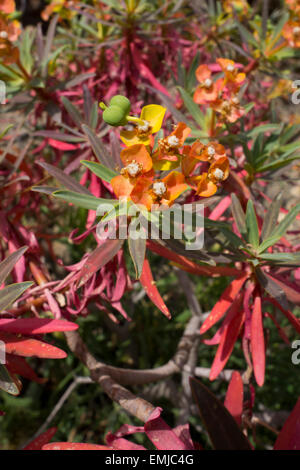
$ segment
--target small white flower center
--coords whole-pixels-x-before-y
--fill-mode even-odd
[[[204,81],[204,86],[207,88],[211,87],[212,83],[212,80],[208,78]]]
[[[215,152],[216,154],[214,147],[210,146],[209,146],[207,150],[209,156],[211,156],[211,157],[215,155]]]
[[[148,121],[144,120],[143,123],[144,124],[140,124],[137,126],[139,131],[146,132],[149,130],[150,125]]]
[[[126,166],[126,169],[130,176],[134,177],[139,173],[140,169],[140,165],[134,161]]]
[[[293,34],[295,35],[299,35],[300,33],[300,27],[298,26],[297,26],[293,28]]]
[[[168,144],[172,147],[177,147],[179,144],[179,139],[174,135],[170,136],[167,139]]]
[[[167,189],[165,183],[161,182],[155,182],[153,185],[153,192],[158,196],[163,196],[165,193]]]
[[[233,72],[235,69],[235,67],[231,64],[229,64],[226,69],[228,72]]]
[[[124,130],[127,131],[131,132],[136,128],[131,124],[126,124],[128,125],[124,126]]]
[[[219,180],[222,180],[224,177],[224,173],[221,169],[217,168],[216,170],[215,168],[214,174],[215,178]]]
[[[0,38],[5,39],[9,38],[8,37],[8,33],[5,31],[0,31]]]
[[[236,96],[235,95],[232,99],[232,102],[237,105],[238,103],[239,105],[239,98]]]

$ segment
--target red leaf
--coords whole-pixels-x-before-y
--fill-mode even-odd
[[[213,362],[209,376],[210,380],[214,380],[224,368],[232,352],[233,348],[238,336],[239,332],[244,321],[244,316],[243,312],[239,312],[230,322],[226,324],[216,355]]]
[[[109,447],[100,445],[92,444],[79,443],[59,442],[55,442],[53,443],[44,445],[41,450],[113,450]]]
[[[265,346],[263,328],[262,314],[261,305],[261,297],[256,294],[252,311],[251,330],[251,349],[254,374],[256,381],[259,386],[262,386],[264,382],[265,372]]]
[[[224,405],[234,418],[239,426],[241,425],[241,421],[243,409],[243,382],[240,374],[236,371],[234,371],[231,378],[227,391],[225,400]]]
[[[160,408],[156,408],[151,414],[144,426],[145,432],[147,436],[155,446],[159,450],[192,450],[191,445],[178,438],[174,431],[170,428],[160,416],[162,409]]]
[[[76,276],[75,280],[81,279],[79,286],[80,287],[96,272],[114,257],[122,247],[124,240],[112,239],[106,239],[104,243],[97,247],[91,254],[86,261],[82,268]]]
[[[53,427],[48,429],[48,430],[41,434],[35,439],[28,444],[23,450],[41,450],[43,446],[49,443],[49,442],[55,434],[57,430],[57,427]]]
[[[191,273],[192,274],[208,276],[212,277],[225,276],[237,276],[241,274],[241,272],[234,268],[229,267],[217,266],[207,266],[199,265],[190,260],[183,256],[176,253],[161,245],[150,240],[147,240],[147,247],[152,251],[157,254],[166,258],[178,264],[181,269]]]
[[[247,274],[242,274],[233,281],[225,290],[222,294],[219,300],[215,305],[212,310],[210,314],[203,324],[200,330],[200,333],[203,334],[222,318],[238,294],[242,287],[248,276]]]
[[[2,318],[0,321],[0,331],[5,331],[11,333],[20,333],[25,335],[44,334],[59,331],[72,331],[77,329],[78,325],[72,322],[67,321],[63,320],[54,320],[42,318],[34,318],[14,319]]]
[[[44,383],[47,379],[42,378],[38,377],[34,370],[31,367],[26,361],[23,357],[9,354],[7,353],[5,357],[6,361],[6,366],[9,372],[20,375],[23,377],[38,383]]]
[[[30,338],[25,337],[21,337],[8,333],[0,332],[0,340],[4,341],[5,345],[5,349],[6,353],[13,354],[26,357],[36,356],[42,358],[50,358],[59,359],[64,358],[68,355],[62,350],[45,342]]]
[[[300,398],[299,398],[294,408],[289,416],[285,422],[283,428],[278,436],[274,446],[274,450],[300,450]]]
[[[205,339],[204,338],[203,343],[209,345],[215,345],[220,344],[220,343],[224,329],[229,322],[231,322],[231,321],[238,312],[240,310],[243,298],[243,296],[242,295],[238,295],[233,302],[227,313],[227,314],[221,326],[217,331],[214,336],[210,339]]]
[[[155,285],[152,274],[151,270],[150,265],[146,258],[143,265],[143,270],[140,279],[140,281],[146,293],[150,299],[165,316],[169,319],[172,317],[160,294],[158,290]]]
[[[278,303],[275,299],[269,298],[269,301],[274,305],[279,308],[289,321],[294,327],[299,334],[300,332],[300,323],[299,319],[294,316],[290,311],[283,308],[280,303]]]
[[[136,444],[126,439],[122,438],[117,438],[114,434],[110,433],[108,433],[106,437],[106,440],[108,444],[110,444],[113,449],[118,450],[147,450],[143,446]]]
[[[50,138],[48,141],[49,145],[53,147],[54,148],[65,151],[74,150],[78,149],[78,145],[76,145],[53,139]]]

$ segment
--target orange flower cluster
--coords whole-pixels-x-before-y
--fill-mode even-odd
[[[290,11],[291,18],[284,26],[282,30],[282,35],[290,47],[295,48],[300,47],[300,0],[286,0],[286,3]]]
[[[209,197],[217,191],[219,184],[229,176],[229,162],[223,146],[216,142],[212,142],[207,145],[197,141],[192,145],[183,145],[190,132],[185,123],[180,122],[171,134],[158,140],[158,146],[154,149],[154,138],[148,146],[141,143],[131,145],[121,151],[121,159],[124,165],[119,174],[110,181],[117,198],[125,197],[137,204],[141,204],[150,210],[153,205],[163,205],[170,206],[185,190],[194,190],[198,196]],[[201,174],[197,174],[200,162],[206,162],[210,164],[208,171]],[[162,177],[157,176],[159,170],[174,170]]]
[[[19,49],[12,44],[18,37],[21,31],[19,22],[15,20],[10,20],[11,15],[15,10],[15,4],[14,0],[0,0],[0,59],[3,64],[8,65],[14,63],[18,60],[19,56]]]
[[[206,65],[200,65],[196,71],[196,77],[199,83],[193,97],[194,101],[198,104],[209,104],[212,109],[216,111],[219,115],[221,122],[234,122],[244,114],[244,109],[240,106],[240,102],[238,94],[241,86],[245,80],[246,77],[244,73],[239,72],[236,64],[231,60],[223,58],[218,58],[217,62],[221,68],[224,76],[214,81],[212,75],[210,68]]]

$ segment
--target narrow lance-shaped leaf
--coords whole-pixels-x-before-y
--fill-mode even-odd
[[[221,340],[214,359],[209,376],[210,380],[215,380],[220,373],[224,368],[232,352],[235,343],[237,339],[242,325],[244,321],[244,317],[243,312],[238,312],[232,319],[224,328],[222,333]]]
[[[34,284],[32,283],[34,282],[24,282],[20,283],[12,284],[8,286],[7,286],[0,290],[0,311],[4,310],[9,306],[27,289]]]
[[[78,329],[78,325],[72,322],[64,320],[55,320],[47,318],[5,318],[0,318],[0,331],[2,331],[19,334],[17,333],[28,335],[43,334],[60,331],[73,331]]]
[[[282,195],[280,194],[275,197],[270,206],[267,210],[265,215],[261,232],[261,238],[262,242],[268,238],[272,233],[276,225],[279,213],[281,203]]]
[[[150,265],[147,259],[145,259],[143,266],[142,274],[140,278],[140,281],[146,293],[150,299],[165,316],[170,319],[171,315],[160,294],[155,284],[152,274],[151,270]]]
[[[234,418],[239,426],[241,425],[242,416],[243,408],[243,399],[244,395],[243,390],[243,383],[242,378],[239,372],[235,371],[232,374],[230,382],[227,391],[224,403],[224,405]]]
[[[286,216],[277,226],[273,231],[272,236],[271,234],[269,238],[265,239],[263,243],[261,244],[259,248],[259,252],[262,253],[269,247],[276,243],[285,233],[291,223],[293,222],[297,215],[300,211],[300,204],[298,204],[292,208]]]
[[[242,288],[248,276],[247,274],[242,274],[233,281],[225,290],[222,294],[218,302],[216,303],[211,312],[204,322],[200,330],[200,333],[203,334],[222,318]]]
[[[261,297],[258,295],[256,295],[254,301],[252,312],[251,325],[251,346],[252,360],[255,378],[258,385],[261,386],[263,385],[265,376],[265,347],[262,316]]]
[[[41,450],[43,446],[49,443],[49,442],[53,437],[57,431],[57,427],[54,427],[50,428],[41,434],[27,445],[23,450]]]
[[[5,349],[7,353],[12,354],[18,355],[24,357],[30,357],[34,356],[42,358],[57,359],[61,359],[66,357],[67,355],[64,351],[52,345],[39,340],[27,337],[23,337],[4,332],[0,332],[0,340],[5,343]]]
[[[8,256],[7,258],[3,260],[0,264],[0,285],[3,283],[14,267],[17,262],[26,251],[29,248],[26,246],[24,246]]]
[[[123,244],[124,240],[112,239],[107,239],[103,244],[96,248],[88,258],[83,267],[77,275],[75,279],[80,279],[79,287],[86,283],[89,278],[103,266],[111,260],[118,252],[121,248]]]
[[[83,119],[78,110],[72,103],[72,102],[67,99],[67,98],[63,96],[61,99],[62,102],[64,106],[68,112],[70,116],[79,129],[80,129],[81,125],[82,125]]]
[[[251,445],[240,429],[235,420],[229,412],[219,400],[215,396],[212,392],[198,380],[194,378],[190,378],[190,385],[194,399],[199,409],[200,415],[204,423],[213,446],[217,450],[251,450]]]
[[[247,204],[246,217],[246,223],[248,234],[248,239],[250,244],[256,249],[259,245],[259,233],[256,215],[255,212],[253,203],[250,199]]]
[[[114,170],[114,162],[109,153],[95,132],[91,128],[84,124],[83,123],[82,128],[87,137],[90,144],[99,162],[104,165],[110,170]]]
[[[268,294],[279,302],[284,308],[288,308],[288,305],[286,296],[284,292],[280,286],[266,273],[259,268],[258,267],[255,271],[256,276],[259,282],[264,289]]]
[[[232,211],[235,222],[239,231],[242,236],[246,235],[247,231],[246,226],[246,221],[245,214],[243,210],[240,202],[236,195],[234,193],[231,195],[232,205]]]
[[[113,205],[117,204],[117,200],[100,198],[90,195],[80,194],[75,192],[69,191],[60,190],[53,192],[53,196],[60,199],[73,204],[76,206],[84,208],[91,210],[97,210],[100,204],[113,204]]]
[[[110,183],[111,179],[117,175],[118,174],[114,171],[99,163],[83,160],[80,162],[85,166],[97,176],[103,180]]]
[[[65,173],[58,168],[54,167],[54,166],[44,162],[38,162],[39,165],[47,171],[55,178],[64,186],[69,190],[78,193],[84,194],[91,195],[90,191],[82,185],[81,185],[75,180]]]
[[[146,238],[140,237],[136,239],[135,239],[129,236],[128,240],[128,244],[129,250],[132,260],[133,261],[136,273],[136,279],[139,279],[142,273],[143,266],[145,258],[146,248]]]

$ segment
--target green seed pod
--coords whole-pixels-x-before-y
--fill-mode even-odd
[[[124,96],[120,95],[114,95],[110,101],[110,106],[119,106],[124,112],[126,117],[129,113],[131,108],[131,104],[128,98]]]
[[[112,126],[118,126],[125,125],[126,123],[125,114],[123,109],[122,109],[118,106],[112,105],[114,106],[110,106],[103,111],[103,120],[108,124]]]

